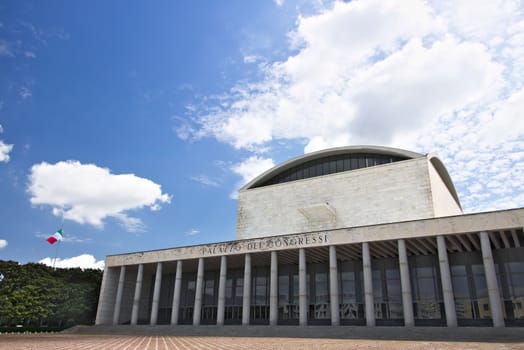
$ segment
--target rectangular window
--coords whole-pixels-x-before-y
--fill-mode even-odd
[[[214,295],[214,291],[215,283],[214,279],[204,280],[204,305],[213,305],[215,304]]]
[[[337,162],[336,160],[332,160],[330,161],[329,162],[329,174],[336,173],[337,169]]]
[[[367,164],[365,156],[358,156],[357,160],[358,162],[357,168],[365,168]]]
[[[342,159],[338,160],[337,161],[336,166],[336,170],[337,172],[341,172],[344,171],[344,160]]]
[[[229,279],[226,279],[226,283],[225,294],[226,300],[230,301],[233,296],[233,281],[231,278],[227,278]]]
[[[351,163],[351,168],[352,170],[357,169],[359,168],[359,164],[358,159],[354,156],[350,159]]]
[[[279,297],[278,299],[279,305],[284,305],[289,303],[289,277],[286,273],[286,275],[280,275],[278,279],[278,283]]]
[[[323,163],[322,164],[322,174],[325,175],[329,174],[330,173],[330,169],[329,162],[327,161]]]
[[[237,278],[236,282],[235,295],[238,298],[243,296],[243,278]]]

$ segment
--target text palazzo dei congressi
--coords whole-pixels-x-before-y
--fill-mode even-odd
[[[259,240],[247,242],[231,242],[215,244],[202,247],[201,250],[202,255],[209,255],[224,254],[245,251],[263,251],[269,249],[288,247],[296,247],[314,245],[324,244],[328,243],[328,236],[324,233],[319,233],[317,234],[311,234],[295,237],[275,237]]]

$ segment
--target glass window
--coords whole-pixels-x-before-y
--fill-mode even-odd
[[[214,279],[204,280],[204,305],[206,305],[215,304],[214,299],[214,291],[215,283]]]
[[[331,160],[329,163],[329,172],[330,174],[338,172],[337,171],[337,161],[335,160]]]
[[[387,279],[387,284],[388,300],[401,300],[401,283],[400,279]]]
[[[339,159],[337,160],[336,161],[336,172],[340,172],[344,171],[344,161],[343,159]]]
[[[382,278],[380,270],[373,270],[372,274],[373,294],[375,301],[380,300],[382,300],[383,296]]]
[[[322,174],[325,175],[329,174],[330,172],[330,170],[329,161],[326,161],[322,163]]]
[[[233,295],[233,281],[231,278],[227,278],[229,279],[226,279],[226,282],[225,295],[227,299],[231,299]]]
[[[267,186],[268,185],[292,181],[339,172],[357,169],[387,163],[391,161],[398,161],[405,160],[405,158],[373,154],[340,154],[310,161],[300,164],[277,175],[261,184],[255,187]]]
[[[309,176],[312,177],[318,176],[317,169],[315,164],[311,164],[313,165],[310,165],[309,170]]]
[[[315,303],[324,303],[328,302],[329,298],[328,281],[327,273],[316,273],[315,276]]]
[[[242,297],[243,295],[243,278],[237,278],[236,288],[235,293],[236,297]]]
[[[279,305],[288,304],[289,302],[289,277],[286,273],[286,275],[280,275],[278,280],[279,300]]]
[[[304,174],[303,169],[298,169],[296,173],[297,180],[304,179]]]
[[[350,160],[351,162],[351,168],[352,170],[357,169],[358,169],[358,160],[354,155],[353,158],[352,156]]]
[[[346,171],[351,169],[351,165],[350,158],[345,158],[343,162],[343,171]]]
[[[453,270],[452,273],[452,280],[453,292],[456,300],[457,299],[468,299],[470,298],[470,294],[467,275],[465,273],[463,274],[453,274]],[[463,266],[459,266],[464,268],[464,273],[465,271],[465,267]]]
[[[303,170],[303,178],[306,179],[304,178],[309,178],[310,176],[310,172],[309,174],[310,167],[305,167]]]
[[[438,261],[436,256],[417,256],[409,258],[411,280],[413,296],[415,319],[442,319],[441,306],[442,302],[440,292],[440,285],[438,277],[438,272],[436,268]]]
[[[299,305],[299,278],[298,274],[294,274],[293,277],[293,304]]]
[[[365,168],[366,166],[366,157],[364,156],[360,156],[357,158],[358,162],[357,168]]]

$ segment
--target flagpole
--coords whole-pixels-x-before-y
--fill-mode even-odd
[[[56,249],[55,252],[55,257],[53,263],[53,270],[56,271],[56,267],[55,267],[58,254],[58,252],[59,246],[61,242],[61,240],[60,239],[57,243]],[[60,232],[62,232],[64,219],[62,216],[62,221],[60,227]]]
[[[56,271],[56,267],[55,266],[58,254],[58,249],[61,241],[58,241],[55,252],[55,256],[53,262],[53,270]]]

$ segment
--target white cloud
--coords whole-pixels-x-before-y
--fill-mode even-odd
[[[521,14],[521,9],[519,9],[519,1],[511,0],[469,1],[471,0],[440,0],[436,1],[432,1],[432,6],[440,12],[448,23],[450,30],[465,38],[479,41],[490,42],[497,38],[503,39],[506,36],[509,29],[508,24],[518,19]]]
[[[251,156],[242,162],[234,165],[232,168],[233,172],[241,176],[244,184],[252,180],[257,176],[270,169],[274,167],[274,163],[272,159],[257,157],[259,156]]]
[[[236,199],[238,194],[237,195],[237,191],[244,185],[259,175],[275,166],[272,159],[266,158],[262,158],[258,156],[251,156],[240,163],[236,164],[231,167],[231,170],[242,177],[242,181],[238,182],[235,189],[230,196],[231,198]]]
[[[55,264],[54,262],[54,258],[46,257],[38,262],[52,267],[54,263],[54,267],[61,268],[70,268],[93,269],[97,269],[101,270],[105,268],[105,263],[103,260],[97,261],[93,255],[89,254],[83,254],[78,256],[64,259],[57,258]]]
[[[200,230],[193,228],[191,229],[185,233],[187,234],[185,235],[192,236],[200,234]]]
[[[260,56],[254,55],[247,55],[245,56],[244,57],[244,63],[250,64],[252,63],[256,63],[256,62],[261,60],[262,58]]]
[[[203,134],[211,135],[238,148],[257,150],[263,144],[279,138],[297,138],[333,140],[330,145],[346,144],[351,141],[349,129],[354,118],[368,118],[357,114],[362,106],[357,103],[354,88],[369,74],[367,62],[379,54],[387,53],[397,49],[410,37],[418,38],[441,31],[441,23],[424,4],[416,1],[403,2],[401,7],[391,3],[378,12],[376,7],[384,2],[369,1],[365,2],[335,3],[334,8],[319,15],[300,18],[297,30],[292,33],[293,40],[302,47],[299,53],[283,62],[277,62],[265,68],[265,80],[255,83],[240,83],[231,90],[227,103],[215,107],[211,112],[200,119],[202,128],[193,133],[199,136]],[[447,48],[438,49],[433,50],[421,47],[419,51],[428,51],[426,60],[430,63]],[[398,62],[404,58],[401,54],[396,60],[396,66],[404,65],[403,71],[408,70],[408,62]],[[386,65],[382,77],[376,79],[387,79],[388,70]],[[393,84],[401,73],[391,78]],[[418,70],[429,69],[422,64]],[[381,80],[376,81],[372,85],[379,85]],[[455,65],[451,69],[461,69]],[[413,79],[419,78],[413,73]],[[363,97],[362,103],[368,103]],[[369,96],[377,98],[382,96]]]
[[[524,87],[509,96],[507,100],[503,101],[491,117],[487,117],[483,120],[482,131],[481,135],[484,140],[491,143],[518,138],[520,136],[524,135],[524,120],[522,112],[524,111]]]
[[[11,144],[5,144],[1,139],[0,142],[0,162],[8,162],[10,159],[9,153],[12,151],[13,147],[13,145]]]
[[[11,49],[9,44],[4,40],[0,40],[0,57],[4,56],[5,57],[14,57],[14,55]]]
[[[83,224],[88,224],[102,228],[104,219],[111,217],[118,219],[128,231],[144,231],[144,226],[140,219],[128,216],[127,211],[147,207],[156,211],[161,203],[170,203],[171,197],[167,194],[162,193],[161,186],[147,179],[138,177],[133,174],[112,174],[109,169],[99,167],[93,164],[82,164],[77,161],[62,161],[55,164],[42,163],[34,165],[29,176],[28,190],[33,205],[48,205],[52,207],[54,215]]]
[[[24,54],[25,57],[28,58],[36,58],[36,54],[34,52],[30,51],[25,51]]]
[[[0,239],[0,249],[2,249],[6,247],[7,247],[8,243],[8,241],[3,239]]]
[[[304,152],[309,152],[329,147],[356,144],[383,144],[439,154],[449,169],[463,199],[466,210],[500,209],[507,205],[524,206],[524,192],[521,179],[524,171],[520,155],[524,150],[524,119],[519,112],[524,109],[524,11],[522,2],[510,0],[496,0],[491,2],[406,0],[401,2],[377,0],[343,2],[337,1],[315,14],[299,17],[291,33],[288,59],[271,63],[257,57],[260,80],[238,81],[228,92],[215,98],[207,96],[205,109],[198,104],[196,124],[185,126],[181,137],[188,139],[210,136],[239,149],[265,155],[270,161],[270,152],[286,140],[298,140],[305,144]],[[254,156],[232,168],[245,182],[264,171],[251,166],[249,160],[259,164],[263,158]],[[245,64],[254,63],[254,58],[246,56]]]
[[[201,175],[203,174],[200,175],[191,177],[191,180],[195,181],[205,186],[210,187],[218,187],[220,186],[219,182],[216,181],[212,179],[205,175]]]
[[[19,94],[22,99],[32,98],[32,92],[26,87],[22,87],[20,90]]]

